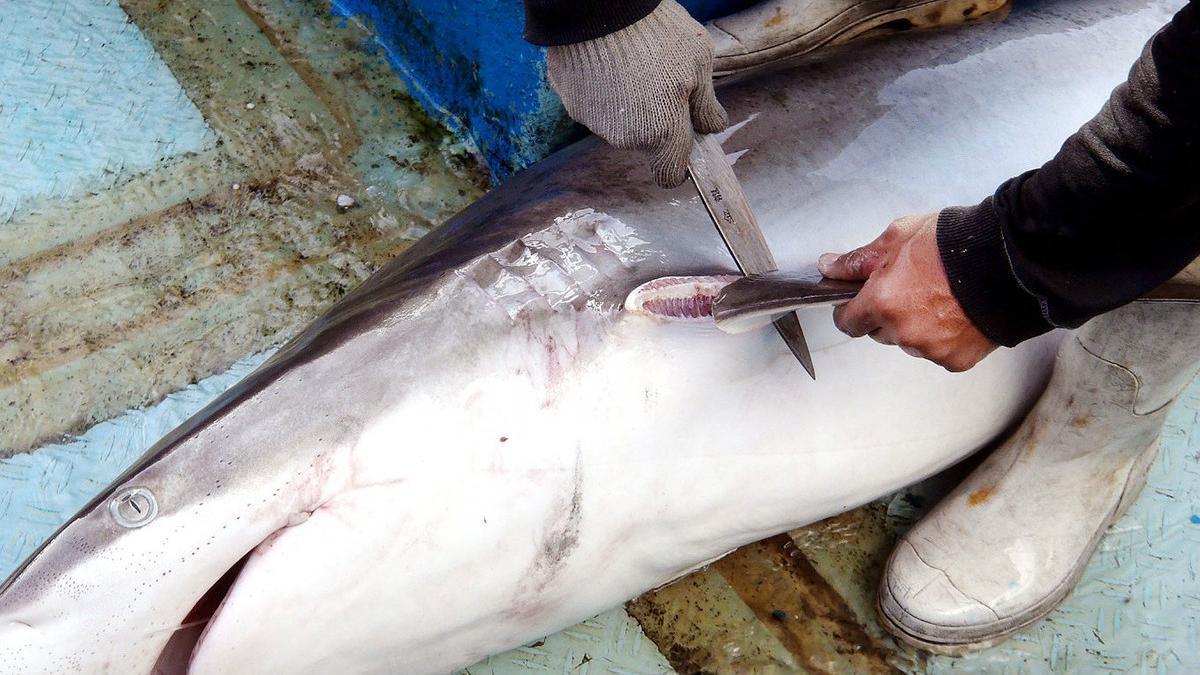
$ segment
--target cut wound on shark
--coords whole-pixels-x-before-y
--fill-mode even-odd
[[[711,321],[713,301],[722,288],[740,277],[736,275],[711,275],[707,276],[675,276],[658,278],[640,285],[628,295],[624,306],[627,312],[672,322],[688,322]]]

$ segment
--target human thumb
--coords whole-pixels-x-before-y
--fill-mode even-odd
[[[701,74],[700,83],[690,96],[690,106],[693,126],[696,132],[703,134],[717,133],[726,129],[729,125],[728,114],[716,98],[710,64],[705,72]]]
[[[681,117],[673,122],[664,141],[654,151],[652,166],[655,182],[661,187],[669,189],[677,187],[686,180],[689,156],[694,136],[691,126]]]
[[[830,253],[822,254],[818,260],[818,269],[823,276],[834,279],[863,281],[867,279],[878,269],[885,259],[883,247],[876,241],[843,254]]]

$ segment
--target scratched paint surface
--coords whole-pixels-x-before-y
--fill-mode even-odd
[[[81,191],[106,189],[170,157],[211,147],[217,138],[148,42],[114,0],[62,0],[4,4],[0,16],[0,98],[0,200],[0,224],[5,222],[33,197],[69,197]]]
[[[674,672],[667,661],[634,620],[622,608],[616,608],[539,641],[489,658],[464,670],[462,675],[516,675],[533,672],[539,673],[548,672],[566,675],[582,675],[608,673],[624,675],[647,675]]]
[[[106,89],[121,90],[123,73],[164,70],[177,110],[139,114],[126,134],[95,139],[109,157],[136,156],[158,133],[160,118],[186,118],[198,109],[217,140],[209,147],[145,166],[126,181],[104,190],[97,184],[75,195],[34,195],[0,230],[0,457],[78,433],[125,410],[153,403],[184,385],[225,369],[245,353],[260,351],[292,335],[326,307],[425,232],[474,200],[482,192],[483,175],[460,143],[423,113],[381,56],[364,46],[367,35],[358,25],[340,25],[320,0],[125,0],[120,7],[104,0],[43,1],[33,5],[39,17],[107,12],[129,18],[99,24],[138,38],[119,54],[122,72],[76,67],[77,87],[103,102]],[[50,21],[37,32],[10,32],[17,4],[0,2],[0,34],[8,36],[0,61],[48,42],[71,44],[80,31],[74,20]],[[87,128],[113,126],[108,117],[123,118],[124,108],[114,102],[111,110],[88,108]],[[140,106],[157,101],[167,84],[132,83]],[[86,184],[88,167],[55,161],[62,173]],[[51,145],[62,124],[46,122],[44,145]],[[353,200],[349,209],[337,206],[339,194]],[[0,158],[9,136],[0,131]],[[0,186],[10,162],[0,162]],[[98,31],[91,42],[109,40]]]

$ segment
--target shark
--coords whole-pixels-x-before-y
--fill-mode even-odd
[[[821,377],[811,382],[770,327],[727,335],[711,319],[712,300],[737,276],[734,264],[694,192],[654,188],[641,158],[586,139],[529,168],[430,233],[329,309],[244,380],[157,443],[49,539],[0,586],[0,673],[446,673],[577,622],[705,565],[741,545],[851,509],[929,476],[992,442],[1021,417],[1045,386],[1062,331],[995,353],[970,372],[956,374],[867,340],[850,340],[834,328],[828,306],[799,310]],[[1149,36],[1179,3],[1156,0],[1063,0],[1018,6],[1006,22],[882,42],[725,84],[719,94],[737,123],[721,137],[783,271],[809,268],[818,255],[868,242],[894,217],[979,200],[1007,177],[1038,164],[1101,105]]]

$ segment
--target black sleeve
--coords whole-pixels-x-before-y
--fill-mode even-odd
[[[1056,327],[1076,327],[1092,317],[1132,301],[1165,282],[1200,255],[1200,0],[1193,0],[1151,39],[1126,81],[1116,89],[1100,113],[1066,141],[1055,158],[1041,167],[1005,182],[994,194],[975,207],[945,209],[938,218],[938,246],[954,294],[977,327],[998,343],[1010,346]]]
[[[526,16],[525,40],[535,45],[550,46],[580,42],[604,36],[633,24],[651,13],[659,4],[661,0],[524,0]]]

